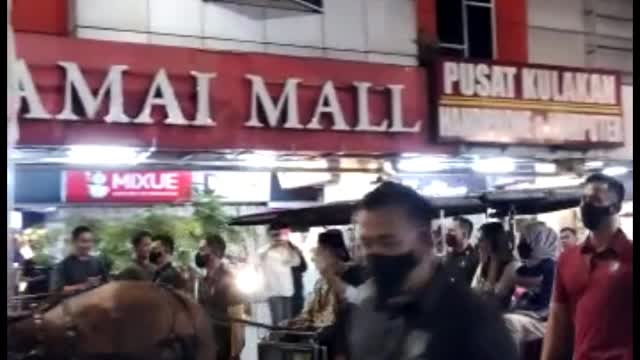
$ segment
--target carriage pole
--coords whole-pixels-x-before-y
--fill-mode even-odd
[[[17,83],[14,76],[15,51],[14,36],[11,24],[11,0],[7,0],[7,181],[7,237],[7,287],[8,305],[10,299],[14,296],[15,286],[15,281],[13,264],[14,250],[14,243],[9,231],[9,220],[11,212],[13,208],[14,182],[15,177],[14,168],[9,154],[16,142],[18,137],[18,127],[17,120],[18,116],[17,87]]]

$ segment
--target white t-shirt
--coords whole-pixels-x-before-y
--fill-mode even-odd
[[[261,256],[261,267],[264,273],[263,277],[265,280],[265,296],[270,297],[280,296],[287,297],[291,297],[294,293],[293,278],[291,268],[300,264],[301,260],[297,253],[291,249],[286,247],[276,247],[267,249]]]
[[[373,291],[373,285],[371,279],[363,284],[357,287],[350,286],[346,286],[344,296],[347,302],[352,304],[356,304],[356,305],[360,304],[363,300],[371,295]]]

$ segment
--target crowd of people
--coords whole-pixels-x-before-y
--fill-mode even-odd
[[[400,184],[385,182],[363,198],[353,217],[361,254],[351,253],[340,229],[330,229],[319,234],[311,261],[321,275],[305,303],[302,277],[308,266],[302,251],[289,241],[287,224],[271,224],[268,229],[270,244],[259,256],[273,325],[316,332],[321,345],[327,347],[329,359],[344,360],[428,359],[433,360],[472,359],[517,360],[529,343],[544,340],[541,360],[631,360],[633,352],[632,243],[619,227],[617,218],[624,196],[624,187],[614,178],[598,174],[586,179],[580,214],[589,235],[579,242],[575,228],[563,228],[558,233],[542,222],[534,221],[523,226],[517,239],[499,222],[484,223],[477,231],[477,243],[473,244],[474,224],[466,217],[456,217],[436,234],[431,230],[430,204],[416,192]],[[198,282],[196,297],[214,320],[224,317],[242,318],[247,299],[236,290],[233,273],[224,263],[226,246],[223,237],[211,233],[202,240],[193,262],[206,273]],[[140,231],[131,238],[134,255],[130,266],[114,277],[119,280],[151,281],[178,289],[186,289],[185,281],[172,263],[174,242],[171,236]],[[80,226],[72,232],[73,252],[55,267],[51,288],[69,294],[86,290],[110,280],[107,270],[98,259],[90,255],[95,239],[90,228]],[[220,360],[238,359],[244,345],[243,326],[213,320]],[[434,235],[444,236],[447,249],[444,255],[439,253]],[[296,336],[285,336],[282,341],[300,341]]]

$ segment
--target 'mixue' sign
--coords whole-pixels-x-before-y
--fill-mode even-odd
[[[612,72],[523,64],[519,65],[451,60],[444,60],[438,66],[437,82],[438,120],[438,138],[444,142],[459,141],[477,143],[579,146],[613,146],[622,145],[624,140],[619,74]]]
[[[92,203],[96,202],[123,203],[178,203],[190,201],[192,194],[192,173],[187,171],[66,171],[66,184],[65,201],[71,203]]]
[[[281,150],[308,150],[366,152],[420,151],[427,147],[424,73],[418,68],[266,55],[204,52],[190,49],[23,35],[18,48],[22,61],[17,69],[22,107],[23,144],[39,145],[81,143],[148,145],[154,140],[159,148],[200,149],[251,148]]]

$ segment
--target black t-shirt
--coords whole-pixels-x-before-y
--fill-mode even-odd
[[[468,287],[452,282],[441,266],[427,286],[408,297],[407,301],[393,308],[377,309],[374,296],[365,299],[352,314],[349,324],[349,351],[351,359],[388,360],[518,360],[516,347],[498,310],[473,293]]]
[[[449,274],[449,275],[454,281],[470,286],[479,264],[479,257],[476,250],[473,246],[469,245],[461,252],[451,252],[447,254],[444,260],[445,269]]]
[[[170,262],[155,270],[153,278],[153,283],[169,286],[179,290],[186,290],[186,284],[183,278],[176,268]]]
[[[92,256],[88,256],[87,258],[81,259],[74,255],[70,255],[60,262],[55,268],[53,276],[51,289],[54,291],[60,291],[66,286],[71,286],[85,283],[91,277],[100,277],[102,282],[106,282],[108,279],[108,273],[103,263],[99,258]]]

